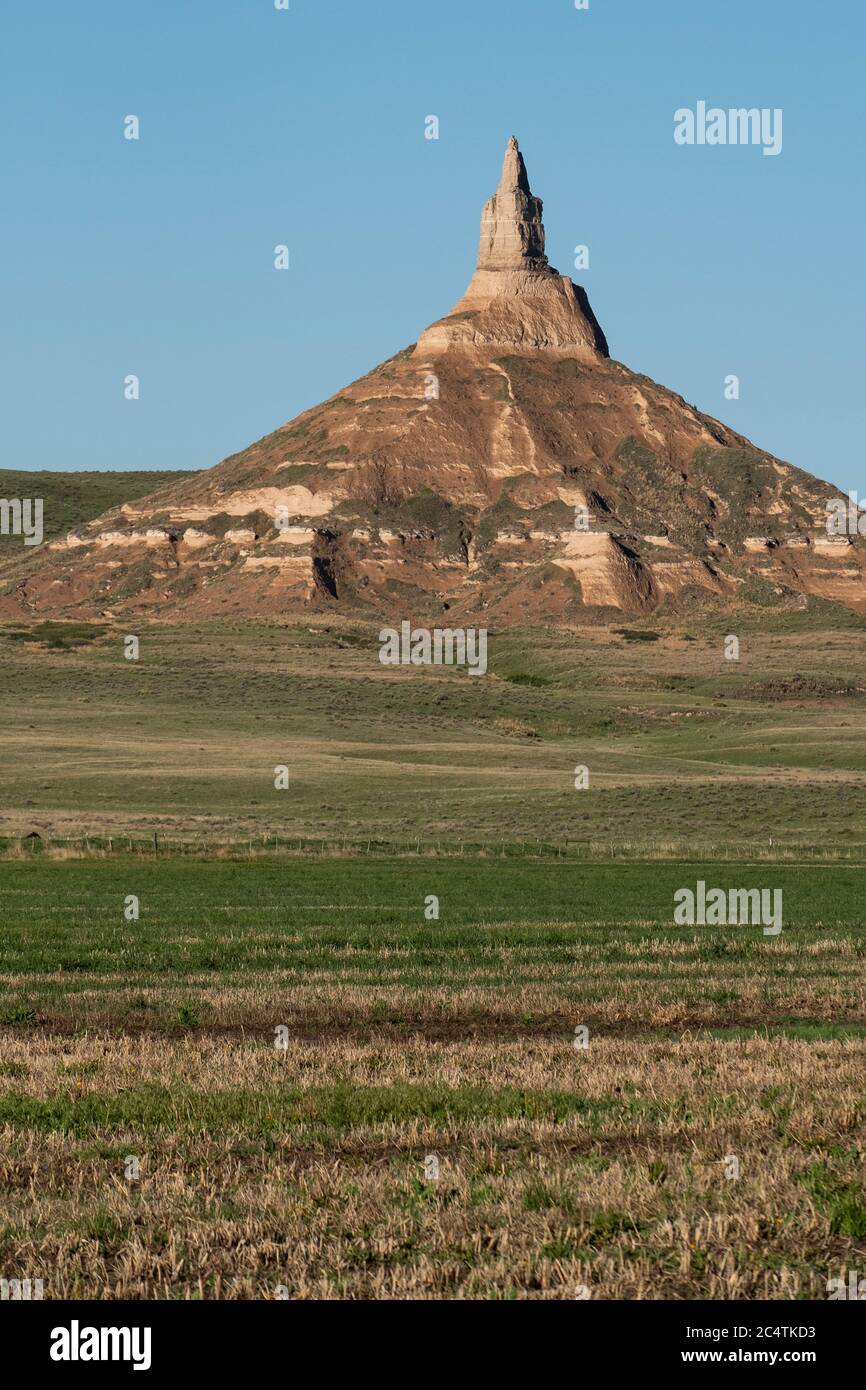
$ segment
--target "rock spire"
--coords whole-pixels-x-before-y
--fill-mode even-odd
[[[549,267],[544,250],[545,238],[542,216],[543,202],[531,193],[526,167],[516,139],[512,135],[506,149],[500,182],[496,193],[485,204],[482,214],[478,266],[478,270],[521,270],[542,271]]]
[[[459,344],[552,349],[583,355],[608,355],[608,345],[583,289],[551,267],[546,256],[541,199],[532,194],[525,163],[516,140],[512,135],[506,149],[499,186],[483,207],[477,266],[468,289],[452,312],[429,327],[419,339],[417,351],[422,356]]]

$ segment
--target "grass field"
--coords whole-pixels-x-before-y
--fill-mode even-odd
[[[775,631],[742,631],[739,663],[722,657],[725,630],[668,629],[657,642],[633,642],[608,629],[492,633],[489,675],[479,679],[453,668],[383,668],[374,628],[314,622],[282,628],[224,623],[190,628],[142,627],[140,660],[123,660],[123,628],[71,626],[0,632],[0,693],[8,710],[0,735],[4,768],[0,836],[151,835],[154,830],[201,845],[275,834],[323,843],[363,844],[378,837],[439,847],[549,840],[644,852],[668,843],[678,852],[751,854],[803,846],[829,851],[866,846],[866,644],[861,628],[800,629],[797,615],[787,615]],[[275,766],[289,767],[289,789],[274,789]],[[577,765],[589,768],[589,790],[574,789]]]
[[[827,1279],[866,1268],[866,927],[864,917],[866,651],[858,619],[814,630],[814,615],[788,615],[740,632],[741,662],[723,660],[724,627],[660,627],[653,641],[606,629],[490,634],[490,675],[381,667],[375,631],[357,624],[142,626],[140,661],[123,660],[124,631],[111,622],[10,627],[0,633],[3,774],[0,843],[0,1276],[43,1280],[46,1298],[825,1298]],[[673,893],[700,880],[713,887],[782,889],[784,930],[673,926]],[[575,789],[576,766],[589,768],[589,788]]]
[[[46,1296],[507,1298],[822,1297],[828,1279],[866,1259],[866,1084],[866,934],[862,926],[863,870],[848,865],[586,864],[420,859],[145,860],[116,858],[3,863],[0,1268],[44,1279]],[[701,878],[725,886],[774,885],[784,890],[785,929],[772,940],[753,927],[673,928],[672,892]],[[123,917],[128,894],[140,897],[139,920]],[[439,896],[439,920],[424,919],[428,895]],[[573,1046],[579,1026],[590,1030],[586,1049]]]

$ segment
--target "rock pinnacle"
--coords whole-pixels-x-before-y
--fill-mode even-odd
[[[468,289],[451,313],[429,327],[420,338],[416,350],[423,356],[458,343],[564,350],[585,355],[608,355],[607,343],[583,289],[551,267],[546,256],[542,200],[532,194],[525,164],[516,139],[512,136],[507,145],[498,190],[483,206],[478,261]]]
[[[542,200],[532,196],[525,164],[516,139],[512,135],[506,149],[500,182],[496,193],[486,203],[482,213],[478,265],[479,270],[542,270],[549,266],[544,252],[545,236],[542,218]]]

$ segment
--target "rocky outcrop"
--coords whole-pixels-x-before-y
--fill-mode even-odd
[[[511,136],[506,150],[499,188],[483,207],[477,269],[481,272],[499,273],[504,271],[517,270],[546,273],[549,269],[545,248],[545,235],[542,217],[543,205],[540,199],[532,195],[525,164],[516,139]]]
[[[547,263],[541,201],[532,194],[523,157],[511,140],[497,191],[483,209],[477,269],[459,304],[408,348],[325,402],[215,467],[79,527],[67,538],[7,564],[0,577],[0,617],[141,613],[192,620],[211,615],[283,615],[322,607],[399,619],[449,615],[449,621],[492,617],[500,624],[584,620],[747,603],[802,607],[810,595],[866,612],[866,569],[862,539],[826,537],[826,504],[838,491],[760,449],[665,388],[613,361],[585,293]]]
[[[506,152],[499,186],[482,211],[478,263],[466,293],[449,315],[430,327],[419,339],[418,354],[439,352],[459,343],[504,347],[573,349],[582,353],[608,355],[607,343],[584,290],[550,266],[545,253],[545,234],[542,217],[542,201],[531,193],[526,167],[515,137],[511,137]]]

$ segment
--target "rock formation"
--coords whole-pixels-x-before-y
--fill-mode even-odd
[[[623,613],[683,613],[752,603],[802,607],[824,598],[866,612],[863,545],[859,538],[827,537],[826,506],[837,490],[768,454],[675,394],[613,360],[585,292],[547,264],[541,201],[533,195],[516,140],[508,143],[499,188],[483,209],[477,270],[460,302],[409,347],[336,395],[217,466],[127,505],[4,567],[0,587],[0,616],[89,616],[141,612],[179,620],[219,614],[284,615],[312,608],[420,620],[449,611],[449,622],[489,616],[500,622],[621,620]]]
[[[482,212],[478,265],[478,271],[501,272],[511,270],[525,270],[546,273],[549,269],[545,249],[545,236],[542,218],[543,202],[532,195],[524,161],[515,137],[511,136],[507,147],[498,191],[486,203]]]
[[[445,319],[427,329],[419,341],[419,350],[433,352],[457,343],[526,347],[555,347],[608,354],[607,344],[584,291],[550,266],[546,256],[541,200],[531,194],[526,168],[514,136],[507,146],[499,187],[483,208],[477,268],[465,295]]]

